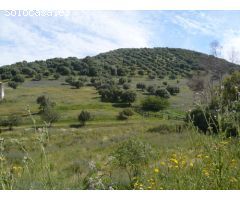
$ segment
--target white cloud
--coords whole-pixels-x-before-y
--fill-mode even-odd
[[[240,30],[238,31],[237,31],[230,30],[225,32],[224,34],[222,42],[223,49],[222,50],[222,54],[223,58],[224,58],[232,62],[240,64]]]
[[[83,57],[88,55],[92,55],[117,48],[132,47],[145,47],[149,45],[150,35],[149,30],[139,22],[140,16],[137,12],[119,12],[81,11],[71,13],[71,15],[63,17],[6,17],[0,14],[0,23],[2,28],[0,30],[0,65],[7,64],[23,60],[31,61],[38,59],[44,59],[54,57],[66,57],[70,56]],[[1,41],[6,42],[1,45]]]

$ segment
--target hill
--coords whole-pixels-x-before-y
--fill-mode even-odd
[[[29,78],[33,78],[40,75],[43,76],[49,76],[54,74],[65,75],[75,75],[98,76],[111,76],[142,75],[147,74],[153,77],[163,78],[167,76],[173,78],[177,76],[184,77],[192,76],[190,75],[197,71],[208,71],[222,73],[239,68],[239,65],[236,65],[225,60],[194,51],[181,49],[171,48],[131,48],[127,49],[119,49],[100,54],[96,56],[90,57],[88,56],[82,59],[79,59],[75,57],[48,59],[44,61],[40,61],[28,62],[24,61],[13,64],[0,67],[0,80],[8,80],[17,74],[22,74]]]
[[[120,49],[82,59],[74,58],[55,58],[44,61],[22,62],[0,68],[0,76],[4,81],[5,97],[0,103],[0,174],[0,189],[123,189],[127,190],[198,189],[240,189],[239,124],[240,103],[239,99],[240,85],[240,72],[232,74],[226,77],[223,87],[218,87],[218,81],[205,87],[204,83],[216,73],[224,73],[240,67],[221,59],[212,57],[201,53],[180,49],[159,48],[145,49]],[[196,74],[190,80],[186,78]]]

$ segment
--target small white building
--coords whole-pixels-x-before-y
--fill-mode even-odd
[[[4,99],[4,85],[1,81],[0,84],[0,101]]]

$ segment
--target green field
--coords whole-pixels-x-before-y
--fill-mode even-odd
[[[26,81],[16,90],[6,87],[6,100],[0,104],[0,117],[16,114],[22,116],[24,123],[11,131],[3,128],[0,137],[4,139],[1,143],[1,165],[2,189],[236,189],[240,189],[239,170],[239,141],[235,139],[222,139],[218,137],[200,134],[190,126],[183,126],[184,122],[185,112],[193,106],[193,94],[186,84],[187,79],[180,79],[179,85],[181,93],[170,98],[170,107],[157,113],[161,117],[155,116],[146,116],[136,113],[129,119],[125,121],[118,120],[117,115],[123,108],[114,106],[114,104],[101,102],[98,92],[94,87],[86,86],[79,89],[73,89],[68,85],[64,84],[64,78],[56,81],[44,79],[40,81]],[[147,164],[141,166],[141,173],[137,176],[129,176],[124,168],[114,167],[110,162],[112,153],[123,142],[132,138],[145,142],[151,145],[154,150],[154,158]],[[62,117],[50,128],[44,129],[44,124],[37,113],[38,107],[36,100],[39,95],[46,95],[56,103],[56,108]],[[79,123],[77,117],[81,110],[87,110],[93,114],[94,118],[83,127],[76,127]],[[140,81],[149,84],[153,84],[153,80],[134,77],[130,86],[135,90],[136,83]],[[147,94],[137,89],[137,98],[132,107],[136,107]],[[27,106],[31,110],[39,128],[35,129],[31,118],[27,112]],[[154,80],[155,84],[161,85],[163,80]],[[176,84],[176,80],[167,80],[169,84]],[[179,125],[183,128],[178,129]]]

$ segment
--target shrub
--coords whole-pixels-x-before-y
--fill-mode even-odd
[[[132,102],[133,103],[136,99],[136,95],[137,96],[135,92],[133,91],[126,91],[122,93],[121,98],[122,102],[124,103],[128,103],[130,106]]]
[[[68,76],[65,80],[65,82],[71,85],[75,80],[76,79],[72,76]]]
[[[8,86],[14,89],[18,89],[17,88],[19,85],[17,82],[11,81],[9,83],[8,81]]]
[[[120,102],[122,98],[122,93],[124,92],[120,89],[116,87],[110,87],[112,86],[108,87],[110,88],[104,89],[99,90],[99,94],[101,95],[101,100],[105,102],[111,102],[113,103]]]
[[[22,122],[22,118],[20,116],[14,115],[10,115],[9,117],[4,119],[5,118],[0,119],[0,126],[7,127],[10,129],[8,130],[13,130],[14,125],[15,126],[19,126]]]
[[[127,79],[123,77],[122,76],[119,80],[119,84],[122,85],[127,82]]]
[[[148,93],[152,95],[155,94],[156,90],[155,86],[151,85],[147,87],[147,89]]]
[[[125,109],[120,112],[119,113],[118,117],[116,117],[120,120],[126,120],[135,113],[132,111],[134,110],[127,108]]]
[[[134,113],[132,109],[128,108],[127,108],[122,111],[125,115],[130,116],[134,115]]]
[[[69,85],[73,86],[78,89],[84,86],[84,83],[83,82],[78,80],[79,81],[74,81]]]
[[[194,109],[187,114],[187,118],[185,119],[189,122],[192,122],[194,126],[195,126],[201,131],[205,133],[208,131],[212,133],[217,133],[218,129],[218,122],[215,115],[212,113],[207,109],[203,109],[199,107],[198,107]]]
[[[50,75],[50,71],[45,71],[43,74],[43,76],[48,77]]]
[[[178,86],[167,86],[166,90],[167,88],[167,90],[171,95],[175,95],[180,92],[180,90]]]
[[[162,84],[166,86],[168,85],[167,81],[163,81]]]
[[[229,102],[231,102],[235,101],[239,99],[239,95],[240,91],[239,92],[240,84],[240,72],[236,72],[231,75],[231,76],[226,78],[223,83],[222,90],[222,96],[224,104],[229,104]]]
[[[37,74],[35,75],[33,80],[36,81],[40,81],[42,78],[41,74]]]
[[[161,88],[163,89],[157,89],[155,93],[155,95],[160,97],[164,98],[168,99],[166,98],[170,98],[170,96],[169,92],[165,89]]]
[[[130,89],[130,84],[125,83],[123,86],[123,90],[124,88],[125,90]]]
[[[126,115],[122,112],[119,112],[118,117],[117,115],[117,119],[122,120],[126,120],[130,117]]]
[[[60,77],[60,75],[58,74],[54,74],[53,76],[55,80],[58,80]]]
[[[82,110],[78,117],[78,119],[83,126],[87,123],[86,122],[92,119],[92,116],[90,112],[86,111],[83,110],[83,112]]]
[[[162,75],[157,76],[160,78],[158,79],[164,79],[164,77],[166,76]]]
[[[72,71],[68,68],[64,66],[59,67],[57,68],[57,72],[64,76],[65,75],[69,75],[71,72]]]
[[[56,104],[57,103],[53,102],[47,97],[43,95],[41,96],[39,96],[36,101],[37,103],[38,105],[39,103],[39,113],[44,112],[45,109],[49,108],[53,108]]]
[[[144,70],[139,70],[138,73],[140,75],[144,75]]]
[[[154,152],[151,146],[151,145],[145,143],[137,139],[131,139],[127,141],[126,141],[119,145],[119,146],[112,154],[113,159],[112,162],[113,165],[122,169],[125,170],[128,176],[130,181],[132,181],[132,178],[137,176],[140,175],[140,174],[142,167],[148,165],[153,158],[154,160]]]
[[[51,107],[46,107],[42,113],[41,112],[41,117],[43,121],[47,122],[49,125],[50,128],[52,124],[53,123],[57,122],[60,118],[60,116],[58,112]]]
[[[238,126],[231,121],[223,123],[223,130],[225,131],[226,135],[226,137],[237,137],[239,134]]]
[[[195,78],[190,79],[187,84],[190,89],[195,92],[203,91],[205,87],[204,84],[204,79],[201,79],[197,77],[198,78],[193,77]]]
[[[146,87],[147,86],[143,83],[137,83],[136,86],[137,89],[141,89],[143,91]]]
[[[169,106],[169,102],[165,99],[158,97],[148,97],[142,101],[141,105],[143,110],[151,111],[155,111],[156,112],[164,109],[168,107]]]
[[[173,80],[176,79],[176,75],[172,74],[169,76],[169,79]]]
[[[18,74],[12,78],[12,81],[15,82],[19,83],[23,83],[25,80],[23,76],[19,74]]]
[[[156,77],[156,75],[154,74],[149,74],[148,78],[149,76],[149,79],[155,79]]]

